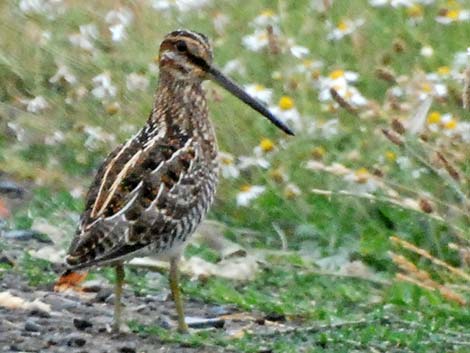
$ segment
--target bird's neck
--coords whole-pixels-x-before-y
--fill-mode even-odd
[[[209,149],[217,150],[217,145],[215,139],[215,134],[211,122],[209,118],[205,91],[202,86],[202,81],[198,80],[177,79],[169,73],[161,72],[161,73],[153,107],[148,123],[158,128],[165,126],[168,133],[172,131],[176,131],[180,134],[191,136],[208,145]]]

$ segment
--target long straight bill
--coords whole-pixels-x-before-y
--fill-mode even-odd
[[[217,69],[213,67],[209,67],[208,72],[213,80],[241,100],[246,104],[264,116],[272,122],[276,126],[286,133],[290,135],[294,135],[294,132],[286,125],[270,112],[264,105],[254,98],[248,94],[239,86]]]

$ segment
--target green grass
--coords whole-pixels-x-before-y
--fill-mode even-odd
[[[442,179],[431,172],[416,180],[410,173],[422,166],[413,160],[408,170],[384,157],[390,150],[399,157],[407,156],[404,150],[388,142],[380,132],[394,117],[406,122],[417,103],[410,94],[401,98],[402,110],[386,109],[387,91],[392,85],[376,77],[376,68],[385,67],[404,79],[419,81],[419,72],[436,72],[440,66],[452,67],[454,55],[468,47],[469,22],[440,25],[434,19],[442,8],[449,6],[444,0],[422,8],[424,19],[413,26],[406,8],[373,8],[364,0],[353,1],[339,0],[324,14],[313,11],[309,0],[245,2],[238,4],[228,0],[217,1],[200,11],[180,12],[175,9],[166,13],[151,10],[144,0],[118,2],[133,11],[134,19],[127,31],[128,39],[120,44],[111,41],[104,15],[117,4],[105,0],[90,2],[67,0],[65,11],[52,18],[42,14],[26,14],[19,11],[18,1],[8,0],[0,4],[0,152],[0,171],[33,187],[30,203],[15,212],[9,223],[12,228],[29,229],[39,217],[64,230],[62,247],[69,243],[83,205],[83,197],[96,169],[113,147],[129,138],[144,122],[150,109],[158,76],[149,67],[158,53],[158,44],[167,31],[183,27],[196,29],[213,39],[215,63],[222,68],[229,60],[238,59],[245,66],[246,74],[234,73],[232,77],[242,84],[257,83],[273,89],[273,105],[284,95],[291,96],[306,125],[294,138],[287,138],[267,122],[211,83],[206,84],[210,95],[216,90],[222,101],[210,98],[209,105],[221,149],[237,156],[249,155],[263,137],[272,139],[278,148],[269,158],[272,166],[267,170],[252,168],[242,171],[238,178],[222,180],[209,217],[227,225],[226,237],[248,248],[281,249],[282,243],[274,228],[281,228],[291,252],[289,256],[273,257],[254,281],[242,284],[211,277],[204,282],[183,280],[183,289],[187,296],[212,303],[235,304],[239,309],[283,314],[300,322],[302,327],[315,327],[341,321],[364,319],[370,324],[333,327],[266,338],[254,333],[232,341],[218,333],[199,333],[189,337],[134,323],[133,330],[158,335],[163,341],[194,345],[220,345],[243,352],[259,352],[262,347],[277,352],[325,352],[364,351],[422,352],[465,351],[458,342],[469,338],[457,334],[468,330],[470,312],[443,299],[439,294],[393,280],[397,267],[390,259],[389,251],[402,252],[390,244],[389,237],[395,234],[468,273],[457,253],[449,249],[448,242],[457,242],[455,227],[464,229],[463,239],[469,240],[469,217],[455,193]],[[436,221],[426,215],[382,202],[335,195],[328,197],[312,193],[311,189],[342,190],[346,184],[342,177],[306,169],[305,164],[314,158],[319,146],[326,152],[320,159],[325,164],[340,163],[354,171],[363,168],[382,171],[385,180],[407,188],[406,196],[430,195],[465,212],[464,216],[446,211],[444,221]],[[241,45],[243,36],[253,33],[252,20],[267,8],[280,15],[281,47],[289,40],[310,49],[307,59],[323,61],[323,66],[313,73],[295,73],[293,68],[302,63],[287,51],[274,55],[268,51],[252,52]],[[318,100],[317,82],[310,77],[320,74],[325,77],[335,69],[352,70],[360,75],[355,87],[373,104],[372,114],[351,114],[342,109],[330,111]],[[392,284],[386,285],[367,280],[320,275],[315,260],[342,252],[350,260],[358,260],[369,266],[376,275]],[[464,174],[469,175],[468,143],[448,139],[440,132],[428,136],[434,147],[448,151]],[[435,99],[431,108],[443,114],[449,112],[462,121],[469,121],[459,102],[460,81],[451,78],[443,80],[451,91],[446,99]],[[33,285],[51,284],[51,265],[25,255],[19,266]],[[71,45],[68,36],[79,31],[79,25],[96,23],[100,34],[92,54]],[[104,103],[91,95],[93,76],[109,71],[118,90],[117,96]],[[336,25],[340,20],[362,18],[366,21],[356,32],[338,41],[329,41],[326,20]],[[267,190],[248,207],[237,207],[236,196],[243,184],[263,185]],[[50,84],[59,62],[65,64],[78,79],[76,86]],[[448,273],[413,254],[405,253],[411,260],[428,271],[436,281],[452,282]],[[132,93],[126,89],[126,76],[132,72],[143,73],[149,80],[149,89]],[[27,112],[20,100],[40,95],[48,101],[49,108],[37,114]],[[136,293],[152,293],[141,271],[129,271],[129,283]],[[292,198],[285,195],[286,181],[279,182],[271,176],[275,170],[282,170],[290,182],[298,186],[301,194]],[[215,263],[218,255],[207,247],[190,246],[185,256],[198,256]],[[332,136],[310,131],[308,127],[321,125],[338,118],[338,133]],[[217,33],[212,22],[218,12],[229,18],[224,34]],[[103,134],[90,144],[89,127],[102,128]],[[428,59],[419,52],[424,45],[434,48],[434,55]],[[43,31],[50,31],[50,39],[43,43],[40,36]],[[110,112],[109,103],[119,102],[118,112]],[[88,93],[77,99],[77,87],[83,87]],[[468,196],[470,183],[461,183],[462,192]],[[248,235],[239,229],[251,229],[254,235]],[[61,137],[46,144],[55,133]],[[111,272],[106,270],[102,273],[111,280]],[[396,50],[398,42],[404,50]]]

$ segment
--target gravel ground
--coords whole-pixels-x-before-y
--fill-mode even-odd
[[[207,348],[188,348],[175,345],[162,344],[156,336],[130,333],[113,334],[109,331],[113,313],[113,302],[112,287],[106,286],[97,289],[96,293],[75,294],[71,293],[56,293],[46,288],[41,289],[31,288],[21,276],[12,272],[3,275],[1,283],[1,292],[8,290],[11,294],[30,302],[38,300],[50,306],[50,310],[32,309],[12,309],[0,308],[0,352],[90,352],[121,352],[125,353],[140,352],[175,352],[188,353],[207,352]],[[124,316],[126,320],[135,320],[140,323],[166,326],[173,325],[174,307],[170,298],[161,298],[157,296],[138,297],[126,289],[124,296],[125,311]],[[186,301],[186,316],[199,318],[198,322],[216,313],[227,312],[228,308],[207,305],[199,302]],[[225,324],[225,329],[236,329],[239,323],[229,323],[218,319],[212,329],[216,330]],[[211,352],[223,352],[223,349],[215,349],[211,348]]]

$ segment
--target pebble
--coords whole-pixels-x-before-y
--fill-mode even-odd
[[[0,181],[0,192],[1,194],[5,194],[11,197],[19,198],[23,196],[25,190],[17,184],[13,182],[5,180],[1,180],[3,181]]]
[[[233,313],[235,310],[235,308],[231,306],[213,306],[208,309],[207,313],[209,317],[216,317]]]
[[[1,233],[4,238],[22,241],[27,241],[33,239],[43,243],[51,244],[53,243],[52,241],[46,234],[42,233],[32,230],[8,230],[10,231],[5,231]]]
[[[128,345],[120,347],[118,351],[121,353],[136,353],[136,349],[135,345],[132,345],[128,344]]]
[[[34,322],[33,320],[29,319],[25,322],[24,330],[25,328],[25,331],[33,332],[37,332],[41,331],[41,326]]]
[[[165,315],[162,314],[157,318],[156,323],[157,325],[165,329],[169,329],[173,328],[173,323],[169,317]]]
[[[74,326],[79,330],[85,330],[85,329],[93,326],[93,324],[89,321],[85,319],[75,318],[74,317],[73,322]]]
[[[68,347],[81,347],[85,345],[86,343],[86,339],[80,336],[75,334],[68,335],[70,336],[65,337],[65,341]]]
[[[111,290],[110,289],[111,293],[109,296],[108,295],[104,301],[105,303],[109,304],[114,305],[115,297],[114,293],[112,293],[113,291]],[[121,303],[124,307],[124,304],[121,300]]]
[[[89,280],[82,284],[82,287],[83,291],[93,293],[99,293],[103,288],[103,281],[99,280]]]
[[[16,265],[15,264],[15,262],[13,258],[6,254],[0,254],[0,264],[6,264],[12,266]]]
[[[95,298],[95,301],[98,302],[107,302],[108,298],[112,296],[113,295],[113,291],[111,288],[105,287],[98,291],[98,292]],[[113,299],[114,301],[114,298]]]
[[[286,318],[284,314],[274,313],[270,313],[266,315],[265,315],[264,319],[269,321],[276,322],[281,322],[286,321]]]
[[[81,302],[76,298],[71,299],[69,298],[65,298],[64,296],[58,295],[54,293],[51,293],[46,296],[47,301],[52,304],[51,305],[52,309],[55,310],[59,311],[66,310],[75,309],[81,306]]]

